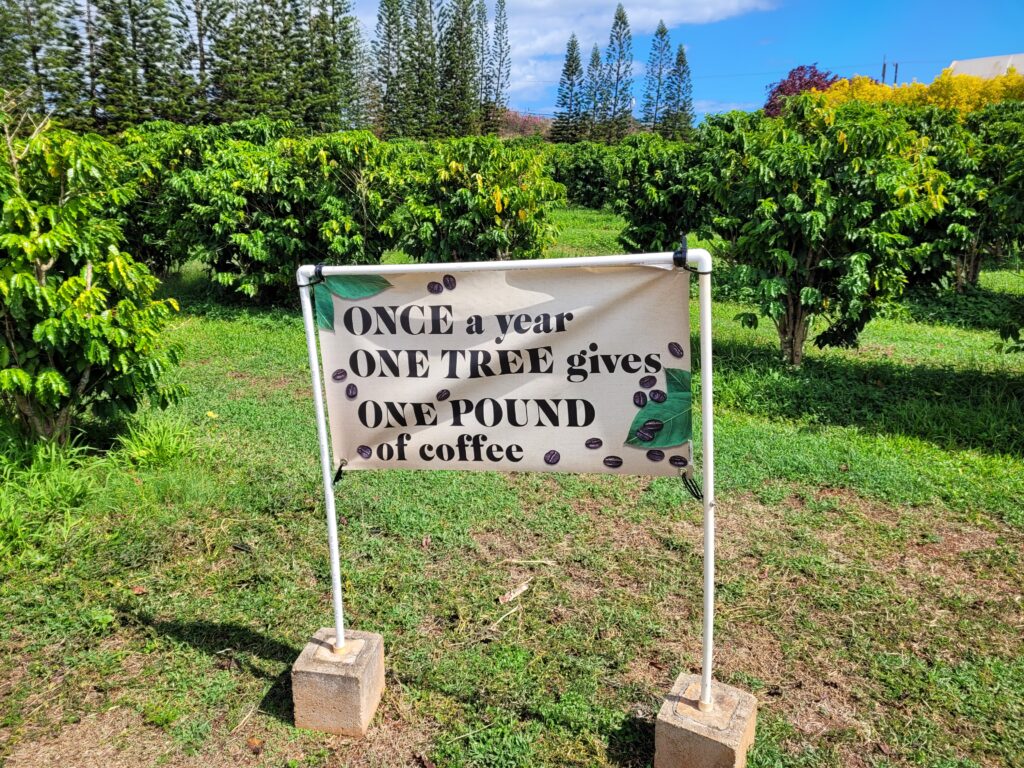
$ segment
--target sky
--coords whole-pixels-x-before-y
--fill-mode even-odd
[[[763,105],[767,85],[783,78],[792,67],[814,63],[841,76],[862,74],[880,78],[884,56],[889,62],[887,81],[892,82],[893,62],[899,62],[899,80],[929,82],[954,60],[1024,52],[1024,0],[926,1],[799,0],[623,0],[633,33],[634,94],[639,104],[643,91],[643,75],[653,33],[660,18],[667,23],[673,46],[685,44],[692,74],[696,115],[733,109],[754,109]],[[585,67],[594,43],[605,49],[617,0],[507,0],[512,57],[512,80],[509,97],[511,108],[551,117],[555,109],[558,82],[570,33],[575,32],[580,42]],[[368,38],[372,38],[377,7],[376,0],[356,0],[356,10]]]

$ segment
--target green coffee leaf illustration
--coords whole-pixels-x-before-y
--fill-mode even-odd
[[[320,329],[333,331],[334,327],[334,308],[332,295],[324,284],[321,283],[314,286],[314,296],[316,312],[317,324]]]
[[[334,311],[332,295],[347,300],[354,300],[373,296],[392,286],[390,282],[378,275],[340,275],[324,277],[323,282],[314,285],[314,295],[318,328],[334,331]]]
[[[650,400],[638,411],[629,429],[626,444],[643,448],[664,448],[680,445],[692,440],[692,411],[691,373],[687,370],[666,368],[666,399],[661,403]],[[644,441],[637,433],[651,420],[662,423],[661,429],[646,431],[653,434],[652,439]]]
[[[338,275],[325,277],[325,283],[329,292],[340,298],[351,300],[364,298],[376,295],[392,285],[389,281],[378,275]]]

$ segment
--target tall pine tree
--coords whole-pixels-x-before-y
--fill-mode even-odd
[[[642,111],[643,121],[646,127],[652,130],[657,130],[664,115],[667,88],[669,75],[672,64],[671,45],[668,30],[663,21],[659,21],[653,40],[645,76],[645,91]]]
[[[445,132],[456,137],[479,132],[479,114],[477,96],[477,87],[479,75],[479,62],[476,56],[475,11],[475,0],[449,0],[444,9],[442,33],[440,41],[440,104]]]
[[[405,55],[401,57],[402,77],[402,91],[407,95],[403,100],[403,115],[404,135],[418,138],[435,138],[440,130],[439,95],[438,51],[434,10],[431,0],[411,0],[409,30],[405,42]]]
[[[667,138],[677,139],[684,138],[691,132],[694,119],[691,76],[684,46],[679,44],[673,64],[668,76],[663,118],[659,121],[658,132]]]
[[[299,83],[304,111],[299,117],[306,126],[322,132],[359,127],[364,124],[362,105],[358,95],[360,84],[357,77],[361,53],[357,22],[351,11],[349,0],[311,0],[311,14],[308,20],[307,58],[299,63]]]
[[[56,84],[53,76],[62,64],[62,45],[64,38],[61,20],[65,12],[62,0],[3,0],[0,11],[0,61],[4,67],[0,75],[2,87],[20,93],[19,104],[42,114],[54,108]]]
[[[386,139],[404,135],[406,128],[403,122],[403,102],[406,96],[402,89],[403,57],[406,53],[406,39],[407,31],[403,0],[381,0],[378,9],[375,39],[372,46],[374,76],[380,97],[377,119],[378,132]]]
[[[483,121],[486,114],[491,90],[492,71],[490,64],[490,39],[488,15],[486,0],[475,0],[474,9],[475,15],[474,30],[475,34],[474,38],[475,46],[474,52],[477,63],[477,92],[476,99],[478,111]]]
[[[490,95],[484,129],[489,133],[497,132],[508,104],[508,92],[511,76],[511,56],[508,29],[507,13],[505,0],[497,0],[495,7],[494,29],[489,62]]]
[[[81,58],[78,75],[82,84],[82,100],[76,110],[76,118],[94,129],[100,129],[99,70],[99,37],[98,14],[95,0],[81,0],[81,4],[75,6],[81,18],[80,35]]]
[[[286,119],[293,117],[290,102],[301,90],[294,71],[305,52],[305,43],[300,26],[294,22],[295,14],[290,12],[289,0],[234,0],[228,22],[214,43],[211,78],[214,95],[214,112],[220,120],[229,121],[255,117]]]
[[[632,38],[629,23],[623,5],[619,3],[615,12],[605,56],[605,64],[608,84],[607,125],[605,135],[609,141],[616,141],[624,137],[630,130],[632,119],[633,98],[632,91]]]
[[[142,30],[141,0],[96,0],[96,50],[97,96],[100,125],[108,131],[117,131],[143,121],[150,117],[146,112],[139,60],[139,47]]]
[[[79,10],[74,0],[60,0],[61,17],[58,36],[52,43],[49,81],[51,108],[56,118],[69,129],[81,130],[92,128],[87,105],[82,33],[83,21],[79,14]]]
[[[585,131],[587,138],[594,140],[602,137],[605,133],[608,111],[608,94],[609,88],[606,70],[602,63],[599,47],[595,44],[592,49],[586,72],[584,87],[584,111]]]
[[[206,122],[213,117],[211,104],[212,94],[211,71],[213,59],[213,47],[215,39],[226,24],[230,8],[228,0],[174,0],[178,18],[188,20],[185,29],[187,36],[185,43],[185,59],[188,63],[188,70],[195,73],[193,89],[193,119],[197,122]]]
[[[576,142],[583,138],[584,126],[584,94],[583,69],[578,40],[574,32],[569,39],[558,91],[555,116],[551,133],[551,140],[557,142]]]
[[[18,0],[0,0],[0,74],[0,88],[19,94],[31,86],[31,78],[27,64],[29,60],[28,52],[29,44],[27,30],[23,20],[23,10]]]
[[[195,118],[195,82],[191,75],[188,53],[188,19],[178,13],[168,0],[142,0],[139,15],[139,40],[136,48],[141,79],[144,114],[151,118],[188,122]]]

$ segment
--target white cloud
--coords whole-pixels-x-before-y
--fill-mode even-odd
[[[565,0],[554,4],[547,0],[510,0],[508,4],[510,39],[514,59],[548,55],[563,55],[569,35],[575,31],[586,59],[592,46],[595,42],[603,49],[606,45],[617,1]],[[703,24],[719,21],[754,11],[771,9],[775,3],[771,0],[646,0],[632,8],[626,3],[626,11],[634,34],[653,33],[660,19],[670,28],[683,24]]]
[[[510,95],[525,92],[531,92],[547,88],[553,83],[557,85],[561,72],[563,62],[559,59],[544,59],[536,58],[519,60],[513,54],[511,70]]]
[[[589,60],[592,47],[595,43],[603,53],[607,44],[617,0],[564,0],[555,4],[548,0],[508,0],[509,30],[513,65],[511,95],[526,97],[557,85],[569,36],[575,32],[580,44],[584,68]],[[755,11],[772,9],[776,0],[647,0],[632,8],[625,4],[633,34],[652,34],[662,19],[670,29],[682,24],[701,24],[714,22]],[[642,78],[644,67],[642,62],[634,61],[634,78]]]
[[[575,33],[580,43],[584,69],[589,59],[592,46],[597,43],[603,55],[618,0],[564,0],[554,3],[549,0],[506,0],[512,58],[510,93],[513,99],[539,95],[558,84],[566,46],[570,34]],[[641,4],[624,2],[633,34],[652,34],[662,19],[670,29],[682,24],[705,24],[775,7],[779,0],[645,0]],[[355,11],[366,39],[372,41],[378,4],[377,0],[356,0]],[[634,61],[634,78],[642,77],[643,63]],[[487,0],[493,22],[493,0]]]

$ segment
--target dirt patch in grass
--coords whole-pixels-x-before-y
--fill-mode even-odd
[[[304,387],[302,380],[294,376],[279,375],[275,376],[262,376],[243,371],[232,371],[227,374],[227,378],[241,383],[246,386],[235,390],[228,395],[229,400],[238,400],[251,398],[255,392],[261,396],[273,393],[286,392],[296,399],[310,399],[311,391],[307,382]]]
[[[236,731],[228,732],[222,723],[214,724],[214,732],[195,754],[187,754],[168,732],[146,724],[135,709],[117,706],[86,715],[78,722],[64,725],[56,732],[19,744],[7,759],[6,768],[134,768],[157,765],[179,768],[228,768],[232,766],[281,766],[291,759],[304,764],[311,758],[318,765],[324,757],[327,765],[390,766],[414,765],[417,756],[428,754],[437,726],[417,715],[406,702],[397,683],[391,679],[368,735],[362,740],[309,732],[282,731],[280,722],[260,711],[248,719]]]
[[[808,657],[794,658],[784,653],[779,636],[761,624],[732,627],[722,638],[716,655],[717,677],[734,680],[754,678],[760,683],[758,693],[762,705],[782,712],[793,726],[804,736],[816,738],[828,731],[854,730],[863,741],[871,740],[874,732],[869,719],[861,709],[873,697],[869,684],[848,661],[822,652]]]
[[[63,726],[56,734],[20,744],[7,759],[6,768],[65,768],[70,765],[79,768],[132,768],[159,763],[173,768],[204,764],[180,759],[170,739],[161,731],[145,726],[140,715],[131,709],[115,708],[87,715],[78,722]]]
[[[361,740],[338,739],[338,745],[332,749],[341,765],[376,766],[395,766],[418,765],[417,757],[428,754],[437,731],[437,724],[418,715],[405,699],[397,681],[389,679],[381,705],[366,738]]]
[[[781,714],[798,733],[786,746],[795,752],[808,746],[829,747],[843,765],[867,765],[871,754],[897,759],[899,752],[878,734],[888,713],[878,705],[886,698],[871,682],[869,669],[847,651],[847,642],[858,633],[881,631],[876,643],[893,651],[915,653],[905,638],[919,633],[906,622],[919,623],[922,640],[936,633],[956,643],[968,643],[979,622],[993,642],[988,649],[1010,658],[1021,650],[1022,622],[1015,596],[1022,592],[1020,570],[1008,572],[996,555],[1008,549],[1020,552],[1022,536],[1007,527],[982,527],[927,509],[892,507],[838,488],[787,494],[779,504],[765,504],[752,494],[730,495],[719,500],[717,540],[719,594],[715,677],[755,691],[763,709]],[[666,691],[681,661],[685,671],[699,672],[699,584],[673,593],[657,606],[659,622],[671,632],[639,652],[627,667],[623,679],[656,696]],[[698,568],[703,544],[700,518],[639,526],[598,514],[587,504],[579,505],[601,537],[614,538],[616,550],[650,551],[651,538],[675,542],[665,556],[677,560],[676,568]],[[914,598],[912,616],[889,610],[888,595]],[[975,601],[968,612],[938,605],[952,595]],[[581,582],[602,589],[602,582],[592,573]],[[578,601],[590,600],[594,593],[573,589]],[[603,589],[618,579],[614,570],[604,575]],[[861,589],[866,593],[852,606],[850,592]],[[936,711],[927,716],[941,722],[944,716]],[[957,731],[951,720],[943,725]]]

